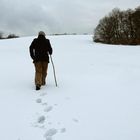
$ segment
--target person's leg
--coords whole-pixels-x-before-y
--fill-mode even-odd
[[[46,84],[46,80],[48,67],[48,62],[42,62],[42,85],[45,85]]]
[[[35,84],[37,89],[41,89],[40,88],[42,84],[42,66],[41,62],[36,62],[34,63],[35,67]]]

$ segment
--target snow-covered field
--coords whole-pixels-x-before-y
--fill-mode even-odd
[[[140,46],[117,46],[93,43],[92,40],[92,36],[88,35],[69,35],[67,36],[49,36],[53,49],[53,60],[55,65],[58,84],[60,86],[56,87],[55,86],[52,67],[50,62],[49,67],[47,85],[43,87],[40,91],[35,91],[34,80],[34,67],[31,59],[29,55],[29,46],[34,37],[27,37],[9,40],[0,40],[0,140],[140,140]]]

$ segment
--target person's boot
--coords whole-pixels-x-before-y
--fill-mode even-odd
[[[40,90],[41,85],[40,87],[40,85],[36,85],[36,90]]]

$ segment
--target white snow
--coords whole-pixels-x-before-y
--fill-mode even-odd
[[[140,140],[140,46],[129,46],[117,45],[117,46],[94,43],[92,41],[92,36],[88,35],[68,35],[66,36],[48,36],[51,42],[54,51],[52,57],[55,65],[58,87],[55,86],[52,66],[50,62],[48,73],[47,86],[43,86],[40,91],[35,91],[34,80],[34,67],[29,54],[29,46],[34,37],[29,37],[7,40],[0,40],[0,140],[86,140]]]

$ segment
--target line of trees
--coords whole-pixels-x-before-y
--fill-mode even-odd
[[[129,9],[124,11],[119,10],[121,9],[115,8],[113,9],[111,13],[110,12],[108,16],[106,16],[99,21],[99,23],[95,29],[94,34],[93,40],[96,42],[100,42],[110,44],[115,44],[136,45],[140,44],[140,6],[133,10]]]
[[[4,37],[4,33],[2,32],[0,32],[0,39],[9,39],[13,38],[17,38],[20,37],[14,34],[10,34],[6,37]]]

